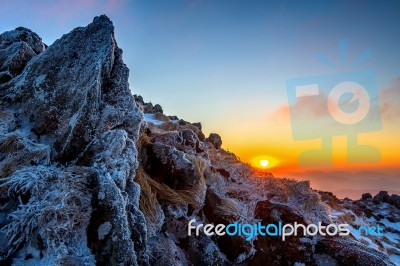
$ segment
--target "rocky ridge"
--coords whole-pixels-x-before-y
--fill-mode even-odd
[[[313,191],[309,183],[275,178],[269,173],[257,173],[233,154],[223,150],[221,137],[216,134],[204,135],[200,123],[192,123],[164,114],[161,106],[145,103],[142,97],[131,95],[128,82],[129,71],[122,59],[122,51],[115,41],[112,22],[104,15],[94,19],[88,26],[75,29],[47,47],[36,34],[24,27],[0,34],[0,214],[0,263],[6,265],[257,265],[394,265],[392,259],[399,255],[399,242],[393,237],[388,241],[360,239],[353,235],[347,237],[297,236],[283,242],[271,237],[258,237],[249,241],[243,236],[188,236],[187,229],[188,222],[193,219],[198,223],[228,224],[233,222],[248,223],[287,223],[300,222],[305,224],[322,222],[326,224],[347,220],[354,227],[367,223],[379,222],[388,227],[387,218],[375,215],[376,209],[391,215],[391,223],[398,225],[398,198],[381,193],[373,199],[366,194],[361,201],[338,200],[332,194]],[[391,233],[399,235],[399,227],[393,226]]]

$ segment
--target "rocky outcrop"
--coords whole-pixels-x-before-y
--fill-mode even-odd
[[[22,27],[19,27],[14,30],[5,32],[0,35],[0,84],[6,82],[10,80],[21,73],[28,62],[35,56],[43,52],[46,46],[38,35],[30,30]]]
[[[144,102],[143,97],[135,94],[134,97],[136,103],[144,110],[141,110],[145,113],[154,114],[158,113],[163,114],[163,110],[161,106],[162,105],[157,104],[153,105],[150,101],[149,103]]]
[[[321,192],[320,195],[312,191],[308,182],[299,182],[275,178],[271,175],[260,176],[249,167],[238,160],[236,156],[207,141],[202,141],[194,137],[185,138],[183,132],[190,132],[185,129],[187,123],[177,124],[161,121],[155,123],[148,121],[142,135],[142,150],[140,164],[145,170],[147,179],[151,181],[154,190],[159,191],[152,195],[159,207],[155,208],[158,227],[151,235],[149,241],[150,250],[153,250],[151,265],[187,265],[195,262],[196,265],[228,265],[232,264],[253,265],[293,265],[297,264],[314,265],[342,265],[346,264],[359,265],[371,264],[378,265],[393,265],[386,254],[360,243],[352,236],[336,238],[325,236],[292,236],[284,241],[276,237],[261,236],[249,240],[242,236],[217,236],[207,237],[202,229],[198,236],[188,236],[187,227],[189,221],[195,220],[197,224],[222,224],[226,225],[237,222],[244,224],[254,224],[260,221],[262,224],[295,223],[309,224],[321,222],[326,225],[337,221],[329,213],[334,207],[340,209],[344,201],[337,199],[331,192]],[[206,166],[203,171],[187,172],[180,175],[172,175],[174,170],[177,174],[179,169],[191,170],[195,164],[193,158],[204,160]],[[206,185],[205,196],[196,201],[190,197],[200,194],[195,189],[201,181],[203,175]],[[176,192],[161,192],[158,184],[165,184]],[[203,147],[203,151],[196,151],[194,143],[200,143]],[[147,218],[149,227],[155,228],[155,223]],[[140,180],[141,187],[146,187],[146,183]],[[179,168],[172,158],[181,163]],[[184,156],[191,159],[185,164]],[[184,197],[188,204],[182,204]],[[160,146],[164,149],[153,149]],[[165,150],[170,151],[167,156]],[[159,164],[164,160],[164,165]],[[191,133],[187,136],[195,136]]]
[[[206,140],[200,123],[193,123],[164,115],[161,106],[145,103],[141,96],[132,96],[128,84],[129,71],[122,59],[122,51],[115,42],[113,25],[106,16],[99,16],[88,26],[75,29],[47,47],[35,33],[23,28],[1,34],[0,42],[0,133],[0,264],[29,265],[278,265],[366,265],[394,265],[386,254],[394,251],[369,246],[352,236],[341,238],[325,236],[292,236],[286,243],[275,237],[247,237],[245,233],[234,236],[208,236],[202,228],[197,235],[188,235],[188,222],[221,224],[294,223],[330,223],[351,220],[354,226],[363,219],[362,213],[384,224],[397,223],[397,215],[386,218],[374,215],[368,206],[371,202],[391,213],[398,203],[398,198],[382,193],[372,199],[368,197],[360,201],[339,200],[331,193],[318,193],[312,190],[309,183],[275,178],[272,174],[258,173],[232,153],[222,150],[222,138],[213,132]],[[343,215],[333,215],[342,211]]]
[[[0,139],[0,163],[2,187],[7,195],[2,195],[2,206],[9,206],[1,211],[2,217],[7,214],[10,219],[2,221],[3,228],[0,240],[2,244],[1,259],[6,261],[13,257],[15,264],[23,263],[60,264],[73,261],[77,264],[109,264],[126,265],[145,264],[149,261],[146,249],[146,229],[144,216],[139,209],[139,186],[133,181],[137,165],[137,151],[135,143],[143,116],[136,106],[128,86],[129,71],[122,59],[122,50],[117,47],[112,22],[105,16],[99,16],[86,27],[76,29],[60,38],[46,49],[40,38],[29,30],[21,28],[2,34],[0,40],[0,63],[2,71],[8,71],[12,78],[0,85],[1,126]],[[23,205],[18,205],[18,198],[24,198]]]
[[[222,145],[222,140],[220,136],[218,134],[214,133],[210,133],[209,137],[205,140],[211,143],[216,149],[220,149]]]
[[[393,199],[400,197],[394,194],[389,195],[387,191],[382,191],[373,197],[370,193],[364,193],[360,200],[353,201],[349,199],[341,200],[335,199],[331,196],[326,196],[328,192],[319,192],[321,196],[322,201],[330,207],[331,216],[334,221],[340,223],[348,223],[355,231],[363,226],[372,227],[382,227],[382,235],[378,236],[374,235],[356,234],[358,241],[363,244],[355,243],[349,245],[348,241],[344,242],[332,241],[325,241],[317,247],[332,251],[336,249],[339,252],[339,246],[345,245],[354,247],[360,250],[359,254],[366,254],[361,256],[351,255],[352,259],[348,256],[347,251],[336,254],[336,258],[343,263],[343,259],[357,260],[360,266],[368,262],[361,260],[371,255],[381,260],[382,258],[381,254],[376,254],[364,249],[366,245],[384,252],[396,258],[400,252],[400,245],[398,241],[400,238],[400,231],[398,225],[400,217],[399,207]],[[383,262],[376,262],[377,265]]]
[[[362,196],[362,200],[372,199],[372,195],[369,193],[363,193]]]

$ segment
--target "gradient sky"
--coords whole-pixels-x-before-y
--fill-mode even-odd
[[[118,44],[124,51],[124,60],[130,69],[130,83],[133,93],[141,94],[145,100],[161,104],[167,114],[174,115],[192,122],[202,121],[204,133],[217,132],[222,136],[224,148],[234,152],[244,161],[256,164],[262,158],[269,158],[273,167],[269,170],[281,175],[302,170],[297,167],[297,158],[302,151],[320,146],[319,140],[293,141],[287,103],[286,81],[292,78],[370,69],[376,70],[382,113],[383,128],[378,132],[360,134],[360,142],[376,146],[381,152],[382,160],[377,164],[350,164],[346,162],[346,137],[334,137],[334,169],[400,169],[398,152],[400,148],[400,52],[400,1],[304,1],[300,7],[298,1],[127,1],[119,0],[97,1],[90,0],[80,1],[1,1],[0,32],[20,26],[28,27],[39,34],[48,45],[77,26],[83,26],[91,22],[94,16],[105,13],[114,22]],[[348,39],[347,62],[339,64],[341,59],[338,43],[340,39]],[[372,50],[372,57],[357,67],[352,65],[366,49]],[[323,53],[338,65],[334,68],[316,59],[317,53]]]

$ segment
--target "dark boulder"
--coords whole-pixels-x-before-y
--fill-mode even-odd
[[[272,265],[294,265],[296,262],[308,264],[313,264],[311,240],[304,241],[302,233],[297,236],[289,236],[283,241],[280,236],[259,236],[254,242],[256,252],[252,259],[249,262],[250,265],[264,265],[267,260]],[[288,223],[292,224],[295,222],[307,225],[307,223],[302,216],[286,205],[274,203],[267,200],[257,202],[255,210],[255,218],[261,220],[262,224],[277,224],[281,222],[284,224]]]
[[[391,200],[389,195],[387,191],[380,191],[378,194],[373,197],[373,202],[376,203],[383,203],[381,202],[387,203],[391,203]]]
[[[400,208],[400,196],[396,194],[392,194],[390,197],[390,200],[392,204],[398,208]]]
[[[152,112],[155,113],[163,113],[163,109],[162,109],[161,105],[157,104],[155,105],[154,106]]]
[[[363,200],[367,200],[372,199],[372,195],[369,193],[363,193],[361,199]]]
[[[175,147],[164,144],[163,143],[156,142],[146,146],[146,159],[144,164],[147,165],[147,172],[149,172],[151,176],[159,182],[167,184],[170,187],[174,189],[184,189],[197,184],[200,178],[199,174],[196,170],[195,166],[189,159],[185,153],[176,149]]]
[[[211,143],[216,149],[220,149],[222,144],[222,140],[220,136],[218,134],[214,133],[210,133],[209,137],[205,140]]]
[[[206,194],[205,204],[203,210],[206,217],[209,221],[215,225],[218,224],[222,224],[227,225],[234,222],[238,220],[238,217],[228,212],[223,213],[226,206],[225,199],[209,188]],[[237,236],[233,236],[226,235],[217,237],[217,243],[220,250],[226,255],[229,260],[234,261],[238,258],[239,255],[245,253],[249,253],[253,247],[252,242],[245,239],[245,237],[236,235]]]

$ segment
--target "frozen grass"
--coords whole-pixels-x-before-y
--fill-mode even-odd
[[[27,165],[34,163],[39,164],[37,163],[49,164],[50,158],[50,150],[49,146],[35,143],[29,140],[20,133],[18,132],[0,136],[0,153],[5,154],[5,158],[0,162],[0,177],[6,177],[10,176],[13,172]]]
[[[90,219],[91,207],[91,195],[87,188],[88,177],[93,173],[85,168],[78,167],[68,168],[61,171],[51,167],[38,166],[36,167],[27,167],[21,170],[15,171],[10,177],[2,179],[0,187],[6,188],[9,195],[13,198],[19,197],[23,195],[30,195],[28,202],[25,204],[21,203],[17,209],[9,215],[10,222],[1,229],[6,235],[8,239],[7,247],[2,247],[7,249],[8,256],[22,246],[28,246],[34,236],[38,234],[43,241],[46,247],[46,252],[62,255],[69,252],[76,253],[73,250],[79,242],[86,241],[86,228]]]
[[[136,174],[135,181],[141,186],[140,205],[139,204],[141,210],[151,221],[155,221],[157,218],[157,213],[158,209],[157,205],[161,202],[167,202],[171,204],[190,204],[196,207],[203,205],[205,194],[205,186],[206,186],[204,177],[205,161],[199,157],[193,157],[192,160],[200,177],[196,185],[185,189],[175,190],[166,185],[167,184],[160,183],[150,177],[144,170],[142,166],[137,169]]]

